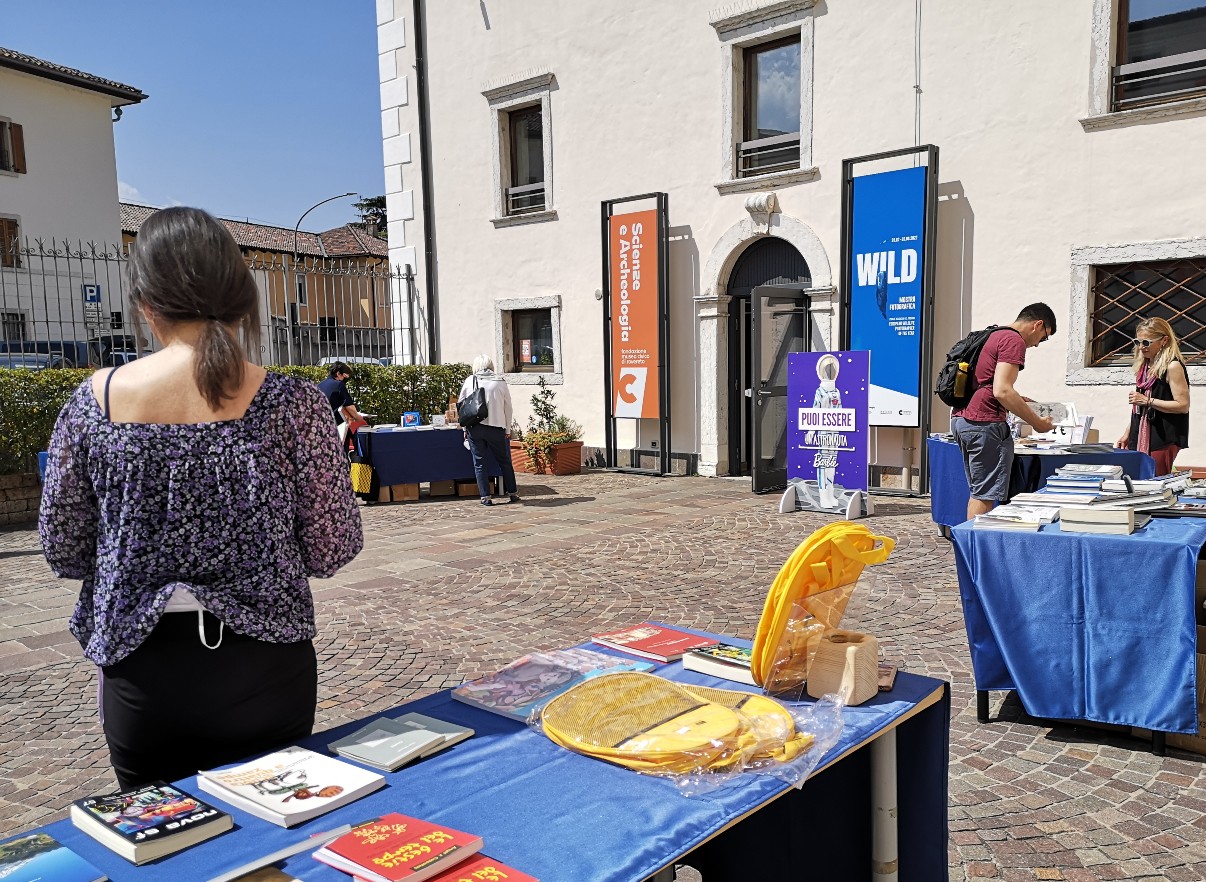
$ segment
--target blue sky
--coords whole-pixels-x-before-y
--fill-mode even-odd
[[[375,4],[370,0],[210,0],[200,3],[181,0],[126,0],[116,3],[93,0],[7,0],[0,18],[0,46],[132,85],[150,96],[145,102],[127,108],[114,129],[122,198],[151,205],[194,204],[222,216],[292,228],[305,210],[323,198],[350,191],[370,196],[384,191],[379,106]],[[306,217],[302,229],[323,230],[357,218],[350,197],[321,206]]]

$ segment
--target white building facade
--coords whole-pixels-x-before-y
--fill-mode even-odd
[[[72,324],[84,315],[82,284],[99,285],[96,315],[104,314],[104,330],[110,330],[115,312],[121,312],[119,261],[91,257],[91,245],[116,252],[122,242],[113,128],[122,108],[147,98],[139,89],[0,47],[0,242],[0,312],[4,321],[0,339],[15,345],[27,340],[75,336]],[[18,252],[28,243],[38,252],[57,252],[61,259],[31,258]]]
[[[1057,314],[1058,334],[1030,354],[1018,388],[1034,400],[1075,402],[1110,442],[1128,422],[1129,340],[1140,316],[1168,317],[1182,337],[1193,387],[1206,380],[1206,162],[1206,4],[1177,0],[1027,0],[1012,4],[884,0],[749,0],[722,7],[705,0],[579,4],[485,0],[479,4],[425,4],[416,0],[377,0],[391,263],[411,263],[432,345],[416,357],[465,362],[485,350],[506,373],[521,416],[526,386],[542,377],[556,389],[560,410],[585,425],[587,445],[603,446],[604,425],[600,202],[655,190],[668,193],[672,450],[705,474],[744,473],[752,458],[740,433],[743,385],[749,382],[742,313],[751,285],[774,280],[808,290],[815,350],[835,348],[840,339],[842,160],[926,143],[940,149],[933,325],[935,370],[949,345],[970,329],[1011,321],[1028,302],[1045,301]],[[921,430],[880,429],[871,456],[883,473],[915,468]],[[1206,465],[1206,419],[1191,417],[1190,447],[1177,463]],[[657,433],[642,425],[619,437],[620,446],[645,447]],[[519,363],[520,339],[541,350],[536,371]],[[946,430],[949,413],[935,398],[930,429]]]

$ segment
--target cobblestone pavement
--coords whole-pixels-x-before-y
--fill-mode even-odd
[[[591,471],[572,477],[520,476],[523,504],[485,509],[473,497],[364,508],[366,550],[334,579],[314,582],[319,619],[320,731],[497,668],[530,649],[560,647],[647,617],[750,638],[773,575],[795,545],[826,519],[806,513],[778,516],[775,498],[751,495],[745,481],[696,478],[654,478]],[[1153,757],[1140,742],[1091,728],[1049,727],[1025,716],[1013,697],[994,693],[993,724],[979,726],[951,549],[929,519],[927,501],[880,497],[872,527],[899,540],[896,550],[870,589],[856,593],[843,624],[877,635],[902,668],[951,681],[953,696],[950,762],[950,879],[1055,880],[1206,879],[1206,772],[1202,758],[1170,749],[1168,758]],[[34,529],[0,531],[0,834],[14,833],[63,816],[70,800],[114,785],[95,710],[95,675],[65,628],[77,584],[55,581],[41,556]]]

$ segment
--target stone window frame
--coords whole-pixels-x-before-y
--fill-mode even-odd
[[[552,221],[558,217],[554,201],[553,154],[551,104],[551,94],[556,81],[551,70],[540,68],[488,82],[480,93],[487,99],[490,116],[493,210],[492,224],[497,228]],[[545,210],[518,215],[506,215],[504,188],[509,175],[510,156],[509,118],[512,111],[537,104],[541,108],[545,196]]]
[[[496,368],[510,385],[538,385],[542,378],[549,385],[564,385],[563,353],[561,339],[561,320],[562,304],[560,295],[550,295],[519,298],[498,299],[494,303]],[[510,314],[511,312],[549,308],[552,328],[553,372],[525,372],[514,370],[514,365],[509,364],[514,350]]]
[[[1206,259],[1206,236],[1118,245],[1080,246],[1072,248],[1071,263],[1070,321],[1066,379],[1066,385],[1134,385],[1134,373],[1129,365],[1087,367],[1090,334],[1092,273],[1094,266],[1191,258]],[[1206,383],[1206,365],[1188,366],[1189,384],[1194,385]]]
[[[1199,95],[1162,104],[1113,112],[1111,99],[1112,77],[1119,30],[1118,0],[1093,0],[1092,8],[1088,115],[1078,120],[1086,132],[1117,128],[1153,120],[1182,117],[1200,113],[1206,109],[1206,96]]]
[[[721,158],[722,180],[714,186],[722,194],[754,191],[786,186],[818,179],[820,170],[813,164],[814,94],[814,0],[746,0],[713,11],[708,18],[721,43],[721,105],[722,127]],[[746,49],[787,37],[798,34],[800,41],[800,164],[798,169],[744,177],[737,177],[735,147],[743,128],[744,74],[744,53]]]

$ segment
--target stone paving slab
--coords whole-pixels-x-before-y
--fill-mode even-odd
[[[493,670],[529,650],[571,645],[597,632],[651,618],[751,638],[768,586],[794,546],[828,519],[814,514],[777,515],[777,497],[750,495],[746,481],[589,473],[566,477],[520,476],[521,504],[483,508],[475,498],[446,498],[362,509],[367,545],[359,558],[330,580],[315,580],[320,677],[318,729],[324,730]],[[1027,717],[1013,694],[993,693],[991,725],[976,723],[974,690],[951,549],[931,522],[926,501],[877,496],[873,528],[897,538],[895,553],[854,595],[843,625],[876,634],[891,662],[952,683],[949,880],[1206,880],[1206,765],[1203,758],[1173,750],[1164,758],[1152,756],[1138,740],[1087,726],[1056,726]],[[54,579],[43,559],[35,530],[0,530],[0,835],[12,834],[63,816],[70,800],[114,786],[96,714],[96,675],[64,628],[78,585]],[[700,878],[685,868],[679,880]]]

